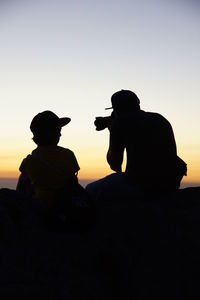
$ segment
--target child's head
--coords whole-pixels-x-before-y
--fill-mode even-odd
[[[34,136],[33,137],[34,142],[39,146],[56,145],[58,144],[61,134],[60,135],[61,129],[61,128],[70,122],[72,120],[69,118],[59,118],[57,115],[50,111],[43,111],[35,116],[32,121],[30,125],[30,128]]]

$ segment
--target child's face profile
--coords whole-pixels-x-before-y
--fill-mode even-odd
[[[55,146],[59,143],[61,135],[61,128],[58,129],[50,131],[40,134],[34,135],[33,140],[38,146]]]

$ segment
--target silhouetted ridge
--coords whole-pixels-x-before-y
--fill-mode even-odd
[[[30,299],[54,297],[56,299],[170,299],[198,299],[200,295],[199,287],[200,247],[200,187],[179,190],[170,196],[157,199],[143,199],[132,198],[104,199],[96,205],[96,225],[88,231],[82,232],[58,231],[50,231],[43,222],[39,209],[36,205],[13,190],[0,189],[1,239],[1,259],[0,278],[1,287],[0,292],[1,300],[15,295],[21,299]]]

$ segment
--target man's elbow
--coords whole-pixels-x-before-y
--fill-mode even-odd
[[[116,166],[110,166],[111,169],[116,172],[119,173],[121,172],[121,165],[120,167]]]
[[[108,151],[107,156],[107,161],[110,166],[111,169],[116,172],[121,172],[122,159],[115,155],[112,155],[114,154],[110,152],[112,151]]]
[[[113,161],[109,161],[108,163],[109,163],[111,169],[116,172],[121,172],[121,164],[118,163]]]

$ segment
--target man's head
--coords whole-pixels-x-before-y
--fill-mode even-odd
[[[57,144],[59,140],[61,128],[66,125],[71,121],[71,119],[66,117],[64,118],[59,118],[57,115],[50,111],[44,111],[42,112],[37,114],[33,119],[30,125],[30,128],[34,136],[33,139],[38,145],[44,145]]]
[[[119,112],[137,111],[140,110],[140,101],[136,94],[133,92],[129,90],[122,90],[113,94],[111,98],[112,107],[106,109],[114,109],[114,111]]]

